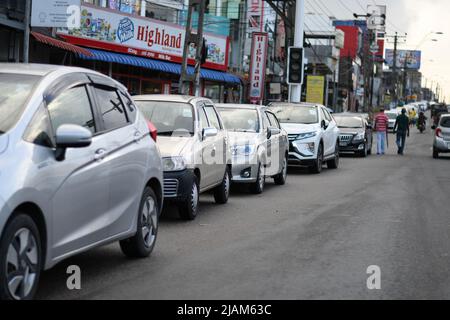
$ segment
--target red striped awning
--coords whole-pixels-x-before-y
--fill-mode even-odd
[[[40,33],[34,32],[32,30],[31,34],[36,38],[36,40],[42,43],[56,47],[67,51],[88,56],[92,56],[92,53],[88,50],[78,46],[47,36]]]

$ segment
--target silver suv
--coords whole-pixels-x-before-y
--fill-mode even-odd
[[[230,171],[228,145],[228,136],[221,119],[212,101],[205,98],[198,98],[186,96],[168,95],[145,95],[133,97],[139,107],[144,114],[156,127],[158,131],[158,144],[163,158],[164,180],[164,196],[166,200],[177,204],[181,218],[187,220],[193,220],[197,217],[199,198],[199,194],[209,190],[213,190],[216,203],[224,204],[228,201],[230,185]]]
[[[274,178],[275,185],[284,185],[286,181],[287,173],[289,145],[288,136],[286,131],[282,129],[275,115],[271,112],[267,110],[265,106],[230,104],[218,104],[217,107],[224,121],[230,140],[230,144],[232,159],[232,181],[235,183],[245,183],[251,185],[251,191],[257,195],[263,192],[266,177]]]
[[[86,69],[44,65],[0,64],[0,163],[0,299],[30,299],[35,294],[41,271],[50,268],[64,259],[97,246],[119,241],[122,251],[129,257],[146,257],[153,251],[157,235],[159,216],[163,201],[162,188],[162,163],[158,149],[151,137],[148,124],[133,103],[125,88],[110,78]]]
[[[450,153],[450,114],[442,114],[437,127],[433,125],[433,129],[435,129],[435,134],[433,146],[433,158],[438,158],[440,153]]]

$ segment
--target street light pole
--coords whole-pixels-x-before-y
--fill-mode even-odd
[[[296,0],[295,17],[295,26],[294,43],[294,47],[303,48],[304,38],[304,17],[305,7],[304,0]],[[290,89],[289,96],[291,102],[297,103],[301,102],[302,83],[298,84],[293,84],[289,86],[289,91]],[[304,68],[303,62],[301,68]],[[302,81],[303,83],[303,78]]]
[[[24,29],[23,50],[23,59],[24,63],[29,63],[29,52],[30,32],[30,27],[31,7],[31,0],[25,0],[25,4]]]

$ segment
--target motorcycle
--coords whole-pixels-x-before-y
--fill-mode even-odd
[[[426,130],[426,126],[425,123],[419,123],[418,126],[418,128],[421,134]]]

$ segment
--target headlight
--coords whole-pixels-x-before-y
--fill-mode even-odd
[[[255,151],[255,145],[236,145],[231,147],[231,152],[233,156],[242,155],[247,156],[252,155]]]
[[[354,139],[355,140],[359,140],[357,141],[361,140],[364,140],[365,138],[365,133],[360,133],[356,135]]]
[[[295,140],[303,140],[315,137],[318,134],[315,132],[311,132],[307,133],[303,133],[298,135]]]
[[[166,158],[163,158],[163,171],[167,172],[174,171],[181,171],[185,169],[186,169],[186,160],[182,157],[170,157]]]

